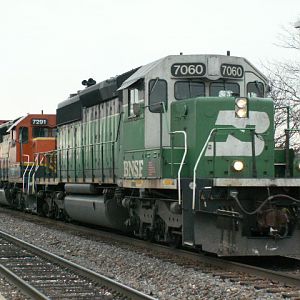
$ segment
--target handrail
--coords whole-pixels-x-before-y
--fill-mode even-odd
[[[213,128],[210,132],[208,137],[199,155],[194,167],[193,172],[193,189],[192,204],[192,208],[194,211],[195,207],[195,201],[196,183],[196,171],[201,158],[203,154],[206,149],[212,135],[217,129],[215,128]]]
[[[174,134],[179,133],[180,135],[180,133],[184,135],[184,145],[185,143],[184,149],[184,153],[179,167],[177,177],[178,175],[178,204],[181,205],[181,173],[183,166],[187,153],[187,133],[184,131],[173,131],[175,132],[170,132],[170,134]]]
[[[28,177],[28,183],[27,192],[29,195],[30,189],[30,179],[31,173],[38,159],[38,156],[37,156],[30,169]]]
[[[273,108],[276,110],[282,109],[286,109],[287,111],[287,120],[286,118],[287,126],[288,131],[290,128],[290,106],[280,106]]]
[[[34,185],[35,181],[35,175],[37,171],[42,163],[43,159],[44,161],[44,157],[43,155],[41,159],[39,163],[38,161],[39,155],[37,157],[37,162],[38,162],[36,166],[32,177],[32,193],[36,192],[35,191]]]
[[[72,147],[60,148],[54,150],[42,152],[36,152],[33,154],[48,154],[57,152],[61,151],[77,149],[81,148],[85,148],[93,146],[97,146],[102,145],[116,143],[118,139],[118,133],[117,136],[115,140],[113,140],[102,142],[88,144],[76,146]]]
[[[192,205],[192,209],[195,210],[195,202],[196,184],[196,173],[201,157],[202,159],[203,154],[207,147],[211,137],[214,132],[220,131],[224,131],[228,130],[233,131],[231,130],[241,131],[245,131],[245,130],[249,131],[253,131],[255,129],[251,128],[244,128],[229,127],[225,128],[213,128],[210,132],[206,141],[198,157],[193,170],[193,184],[192,189],[193,187]]]
[[[35,152],[34,155],[38,155],[39,154],[44,156],[48,154],[53,154],[57,155],[57,153],[62,153],[63,151],[67,151],[71,150],[80,149],[97,146],[105,145],[109,144],[113,144],[117,142],[119,138],[119,135],[117,131],[117,135],[115,140],[112,140],[103,142],[93,143],[82,145],[71,147],[63,148],[59,148],[54,150],[42,152]]]
[[[118,142],[120,134],[121,124],[121,123],[123,112],[118,113],[113,116],[119,116],[117,128],[115,132],[115,136],[113,140],[87,144],[64,148],[58,148],[58,149],[42,153],[40,151],[40,154],[48,154],[48,153],[52,154],[56,153],[56,157],[59,152],[60,154],[64,151],[66,151],[68,156],[68,151],[70,150],[74,150],[74,153],[77,149],[81,150],[82,155],[84,155],[83,150],[86,148],[92,148],[92,152],[95,146],[102,146],[101,153],[102,156],[103,154],[103,145],[112,145],[111,149],[112,157],[112,163],[113,175],[114,173],[115,165],[114,156],[114,144]],[[82,166],[83,176],[84,178],[85,165],[84,156],[82,156]],[[103,166],[103,158],[102,161],[102,167],[101,165],[102,171],[102,178],[104,177]],[[75,166],[75,179],[76,177],[76,164]],[[82,124],[83,125],[87,124],[87,122]],[[67,173],[68,171],[68,165],[67,167]],[[92,169],[92,174],[93,172],[93,167]],[[93,121],[88,121],[91,122]]]
[[[25,179],[26,171],[27,171],[29,166],[30,156],[26,154],[23,154],[23,156],[27,157],[27,165],[24,171],[22,178],[22,191],[24,194],[25,190]]]
[[[298,128],[288,128],[284,130],[285,134],[285,176],[288,177],[290,176],[290,168],[289,170],[290,164],[290,155],[289,151],[290,145],[290,133],[293,132],[300,132],[300,129]]]
[[[175,131],[171,132],[169,129],[169,122],[168,117],[166,114],[166,107],[164,102],[161,102],[164,112],[164,118],[166,127],[169,134],[173,134],[180,133],[184,135],[184,153],[182,159],[180,163],[180,167],[179,167],[177,175],[178,179],[177,178],[178,184],[178,203],[180,206],[182,201],[181,198],[181,173],[183,166],[187,153],[187,133],[184,131]]]

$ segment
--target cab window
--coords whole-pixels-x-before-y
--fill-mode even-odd
[[[205,85],[203,82],[197,81],[177,81],[174,87],[174,91],[175,99],[180,100],[196,97],[206,96],[205,95]]]
[[[210,84],[210,96],[222,97],[233,96],[240,96],[240,88],[238,83],[219,82],[214,82]]]
[[[134,110],[133,108],[134,104],[139,102],[139,98],[138,97],[139,93],[138,89],[134,88],[135,89],[129,89],[129,116],[133,116],[134,114]]]
[[[56,130],[55,128],[41,127],[33,127],[32,130],[32,136],[33,138],[42,137],[55,137],[56,135]]]
[[[133,85],[128,89],[128,116],[135,116],[134,109],[134,105],[138,103],[144,99],[144,80],[141,79]]]
[[[19,130],[19,141],[21,144],[25,144],[28,143],[28,127],[20,127]]]
[[[255,81],[253,82],[249,82],[247,85],[247,93],[248,97],[264,97],[264,84],[261,82]]]
[[[167,82],[164,80],[157,78],[158,79],[154,79],[150,80],[149,85],[149,110],[154,113],[159,113],[164,111],[163,105],[167,110]]]

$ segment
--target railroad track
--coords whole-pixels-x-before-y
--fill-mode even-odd
[[[156,244],[146,241],[105,231],[68,223],[59,223],[63,227],[74,232],[79,232],[84,234],[97,236],[99,237],[124,243],[142,248],[150,255],[152,251],[158,252],[169,261],[170,257],[170,253],[173,257],[177,256],[182,257],[184,262],[190,261],[191,266],[197,262],[207,265],[217,267],[226,270],[224,278],[230,277],[232,273],[232,278],[242,276],[246,274],[258,277],[258,282],[268,280],[280,283],[287,286],[300,288],[300,259],[290,258],[287,257],[286,260],[290,260],[294,262],[294,264],[298,266],[298,274],[289,270],[285,271],[278,271],[265,267],[255,266],[253,262],[248,262],[248,259],[245,259],[246,262],[238,262],[234,260],[226,259],[220,257],[212,256],[202,253],[180,249],[172,248],[164,245]],[[53,224],[53,220],[49,219],[46,219],[48,224]],[[233,273],[241,273],[239,276],[234,275]],[[253,278],[248,280],[253,283]],[[41,218],[37,217],[37,222]],[[42,222],[44,222],[45,218],[42,218]],[[300,295],[300,289],[299,291],[299,297]]]
[[[202,272],[207,273],[220,278],[245,285],[253,286],[256,289],[263,290],[267,293],[279,294],[285,298],[300,299],[300,269],[295,273],[272,270],[243,263],[206,255],[202,253],[197,253],[189,251],[177,249],[155,244],[132,238],[108,232],[73,224],[54,221],[55,220],[42,218],[34,215],[29,215],[14,211],[9,210],[9,213],[45,227],[53,227],[57,229],[67,231],[70,233],[97,240],[111,242],[119,242],[121,248],[123,243],[125,248],[129,246],[140,248],[140,251],[149,256],[159,257],[160,259],[192,267],[198,269]]]
[[[6,278],[9,281],[19,288],[21,292],[30,297],[37,300],[42,299],[138,299],[142,300],[154,298],[99,274],[85,268],[33,245],[12,236],[4,232],[0,231],[0,271]]]

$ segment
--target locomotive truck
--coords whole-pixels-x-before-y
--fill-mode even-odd
[[[300,219],[299,215],[300,197],[300,157],[288,145],[283,149],[276,149],[274,145],[274,104],[272,99],[267,98],[268,86],[266,77],[244,58],[219,55],[171,55],[125,73],[98,83],[91,79],[83,82],[88,86],[57,105],[56,125],[50,115],[28,115],[23,119],[0,124],[1,144],[1,178],[0,203],[58,219],[63,218],[112,228],[131,233],[138,237],[168,243],[179,244],[224,256],[245,255],[296,255],[300,253]],[[23,138],[25,131],[32,146],[27,148]],[[41,132],[42,137],[37,141],[35,132]],[[13,152],[12,145],[18,150]]]

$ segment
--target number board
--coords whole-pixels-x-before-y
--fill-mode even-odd
[[[203,76],[206,72],[206,68],[205,64],[201,63],[176,63],[171,66],[171,74],[175,77],[198,77]]]
[[[221,67],[221,74],[223,77],[236,78],[242,78],[244,75],[244,71],[242,66],[241,65],[227,64],[222,64]]]
[[[48,124],[48,120],[46,119],[31,119],[31,124],[34,125],[46,125]]]

